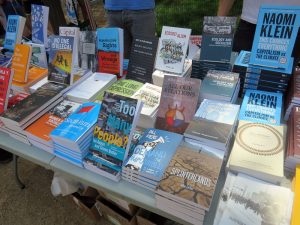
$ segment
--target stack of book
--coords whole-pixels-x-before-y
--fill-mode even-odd
[[[91,101],[95,100],[96,96],[101,92],[103,92],[111,86],[117,79],[116,75],[104,73],[93,73],[90,77],[86,79],[66,93],[66,97],[70,100],[75,102],[82,103]]]
[[[288,143],[286,155],[285,160],[285,170],[293,172],[295,169],[297,164],[300,164],[300,141],[299,137],[300,133],[299,127],[300,129],[300,107],[296,106],[297,107],[294,107],[288,121],[288,125],[287,138]]]
[[[245,90],[250,89],[260,90],[265,91],[285,93],[287,89],[293,66],[293,61],[291,58],[288,69],[271,68],[255,65],[249,65],[251,54],[251,52],[247,51],[241,51],[234,64],[232,71],[240,74],[241,84],[240,96],[244,96]]]
[[[35,146],[48,152],[54,154],[54,149],[53,142],[50,137],[50,133],[60,124],[72,113],[80,106],[80,104],[68,100],[64,100],[47,112],[25,129],[26,134],[30,143]]]
[[[152,128],[146,130],[136,146],[132,154],[124,165],[122,169],[122,179],[123,179],[136,184],[154,192],[158,184],[162,178],[164,172],[168,164],[174,155],[178,146],[182,139],[182,135],[177,134],[166,131],[159,130]]]
[[[62,84],[48,83],[41,87],[34,93],[30,94],[30,95],[13,106],[3,113],[0,118],[5,125],[6,128],[10,131],[10,135],[21,141],[28,144],[29,143],[26,135],[24,129],[56,105],[62,100],[62,96],[61,92],[66,86]]]
[[[200,145],[206,146],[224,151],[225,157],[227,156],[231,142],[234,136],[239,110],[239,105],[232,104],[224,102],[220,102],[212,100],[205,99],[201,104],[196,113],[193,119],[190,123],[184,134],[186,142],[192,142],[197,143]]]
[[[209,70],[206,76],[203,80],[201,86],[199,99],[200,103],[205,99],[213,100],[224,101],[232,103],[235,103],[237,99],[240,86],[239,75],[240,74],[227,71]]]
[[[132,97],[132,98],[139,99],[144,103],[143,106],[138,124],[137,126],[145,128],[154,127],[155,119],[156,121],[156,116],[160,102],[160,100],[162,89],[161,87],[149,83],[145,83]]]
[[[300,68],[298,65],[294,70],[293,75],[290,81],[288,92],[286,96],[285,107],[285,111],[284,120],[286,121],[288,120],[293,107],[295,106],[299,106],[300,104]]]
[[[160,209],[176,216],[186,221],[191,224],[196,224],[198,225],[203,224],[204,217],[207,211],[209,211],[214,194],[223,160],[223,154],[208,151],[204,148],[197,148],[186,143],[183,143],[177,150],[174,156],[167,167],[155,193],[156,202],[156,206]]]
[[[198,75],[194,72],[192,77],[200,79],[204,78],[209,70],[214,70],[231,71],[231,64],[232,46],[234,30],[235,25],[236,21],[236,17],[204,17],[203,26],[203,30],[201,47],[200,58],[197,66],[199,71]]]
[[[98,116],[101,105],[97,103],[89,102],[83,104],[50,133],[50,136],[53,141],[54,145],[54,154],[59,157],[76,165],[83,167],[83,158],[87,155],[88,151],[93,135],[94,128],[97,121]]]
[[[228,173],[227,177],[221,196],[214,221],[214,225],[235,224],[255,225],[264,224],[278,224],[278,220],[281,224],[290,225],[294,196],[294,194],[289,188],[274,185],[248,176],[240,173],[237,175],[230,173]]]
[[[105,93],[97,123],[95,127],[89,153],[84,160],[84,166],[88,169],[115,181],[120,180],[121,174],[121,169],[124,162],[128,156],[134,131],[139,118],[143,103],[139,100],[106,92]]]

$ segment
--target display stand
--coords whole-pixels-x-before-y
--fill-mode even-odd
[[[145,209],[183,224],[190,224],[175,216],[177,215],[172,215],[161,210],[156,207],[155,194],[147,190],[132,183],[122,180],[118,182],[113,181],[102,176],[80,167],[74,165],[47,152],[32,146],[27,145],[13,138],[2,132],[0,132],[0,147],[14,154],[51,170],[63,173],[65,176],[81,182],[94,188],[99,189],[112,194],[133,204]],[[225,181],[224,167],[221,172],[211,206],[210,211],[206,214],[205,219],[203,224],[208,225],[213,225],[214,218],[220,193]]]

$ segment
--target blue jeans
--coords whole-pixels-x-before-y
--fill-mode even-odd
[[[150,37],[155,35],[155,13],[153,9],[147,10],[118,10],[114,11],[110,10],[107,11],[108,27],[121,27],[124,31],[124,58],[129,59],[130,55],[132,41],[135,34],[146,36],[150,36]]]

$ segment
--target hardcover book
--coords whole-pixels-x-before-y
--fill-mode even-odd
[[[189,123],[192,119],[195,113],[198,102],[200,83],[201,81],[198,79],[189,78],[172,76],[165,76],[164,78],[161,97],[156,120],[155,124],[155,128],[183,134]]]
[[[173,27],[163,26],[161,35],[158,46],[155,67],[155,69],[180,74],[183,72],[183,68],[189,42],[190,35],[191,33],[191,29]]]
[[[186,146],[179,146],[174,156],[170,162],[164,173],[163,178],[160,182],[157,189],[157,194],[173,199],[178,202],[206,210],[209,210],[215,190],[223,160],[223,156],[214,154],[211,152],[204,151]]]
[[[79,53],[79,67],[83,69],[88,69],[94,72],[96,71],[96,32],[94,31],[81,31],[80,34]]]
[[[73,66],[75,67],[79,67],[79,51],[80,29],[77,27],[59,27],[59,36],[69,37],[73,37],[74,38],[73,53],[74,58],[73,59]]]
[[[156,37],[146,37],[138,35],[135,35],[132,44],[130,59],[128,67],[128,71],[126,77],[126,78],[136,80],[143,83],[152,83],[152,75],[154,67],[155,60],[158,42],[158,38]]]
[[[272,125],[280,125],[281,121],[282,101],[282,93],[276,93],[263,91],[253,90],[246,90],[244,98],[242,103],[240,112],[239,117],[240,120],[244,120],[259,123],[264,123]]]
[[[50,133],[60,124],[72,113],[81,105],[72,101],[64,100],[61,102],[41,117],[28,127],[25,129],[27,133],[31,136],[35,136],[40,139],[46,142],[51,142]]]
[[[40,5],[32,4],[31,5],[31,14],[32,34],[32,40],[34,43],[41,44],[47,47],[48,45],[47,33],[48,29],[49,9],[49,7]]]
[[[54,82],[61,83],[69,85],[73,84],[73,59],[74,55],[73,53],[74,43],[74,39],[73,37],[51,36],[49,38],[50,45],[49,56],[49,67],[48,65],[49,71],[48,80]]]
[[[291,58],[292,53],[299,28],[300,24],[300,6],[286,6],[263,5],[260,7],[256,29],[250,59],[250,64],[263,66],[275,68],[282,68],[287,69],[289,65]]]
[[[132,171],[132,173],[136,173],[150,178],[156,181],[160,181],[162,177],[165,170],[176,151],[177,147],[180,143],[182,139],[182,136],[178,134],[165,131],[159,130],[152,128],[146,130],[136,146],[131,156],[125,164],[125,168],[128,171]]]
[[[133,133],[142,107],[142,101],[118,95],[107,92],[106,91],[103,99],[101,109],[98,117],[98,121],[94,130],[92,143],[90,147],[94,155],[104,159],[119,166],[121,166],[123,162],[127,157],[129,151]]]
[[[9,96],[10,91],[10,87],[12,82],[13,75],[13,71],[10,70],[12,69],[0,67],[0,114],[1,114],[7,109]]]
[[[24,44],[16,44],[15,46],[14,53],[13,55],[11,68],[14,70],[14,75],[13,80],[17,82],[24,83],[26,83],[27,82],[29,66],[30,65],[31,53],[32,49],[30,45]]]
[[[26,18],[21,16],[15,15],[9,15],[7,20],[7,24],[4,43],[4,48],[9,50],[14,51],[15,45],[21,43],[23,31],[24,29]]]
[[[119,28],[97,28],[97,45],[98,67],[98,72],[108,73],[117,75],[118,79],[122,77],[123,73],[123,60],[124,48],[123,33],[123,29]]]
[[[283,126],[275,126],[267,124],[256,123],[245,121],[239,121],[239,124],[236,137],[232,151],[230,156],[229,167],[232,171],[242,172],[254,177],[271,182],[276,183],[281,181],[284,175],[284,160],[285,144],[286,128]]]
[[[230,62],[232,49],[233,37],[236,21],[236,17],[222,17],[218,16],[211,17],[205,16],[203,23],[203,30],[201,46],[200,61],[228,62]]]

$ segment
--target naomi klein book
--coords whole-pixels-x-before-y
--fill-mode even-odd
[[[162,92],[155,125],[155,128],[169,131],[181,134],[183,134],[190,122],[193,118],[197,108],[198,99],[200,87],[200,80],[198,79],[189,78],[173,76],[165,76],[163,83]]]
[[[182,74],[184,65],[185,58],[186,56],[189,43],[190,33],[191,35],[191,29],[173,27],[163,26],[161,37],[159,41],[157,52],[155,68],[159,70],[176,73],[178,74]]]
[[[249,64],[257,65],[275,68],[279,68],[288,69],[289,64],[300,24],[300,6],[286,6],[262,5],[259,11],[258,19],[256,27],[255,35],[252,48],[250,60]]]

